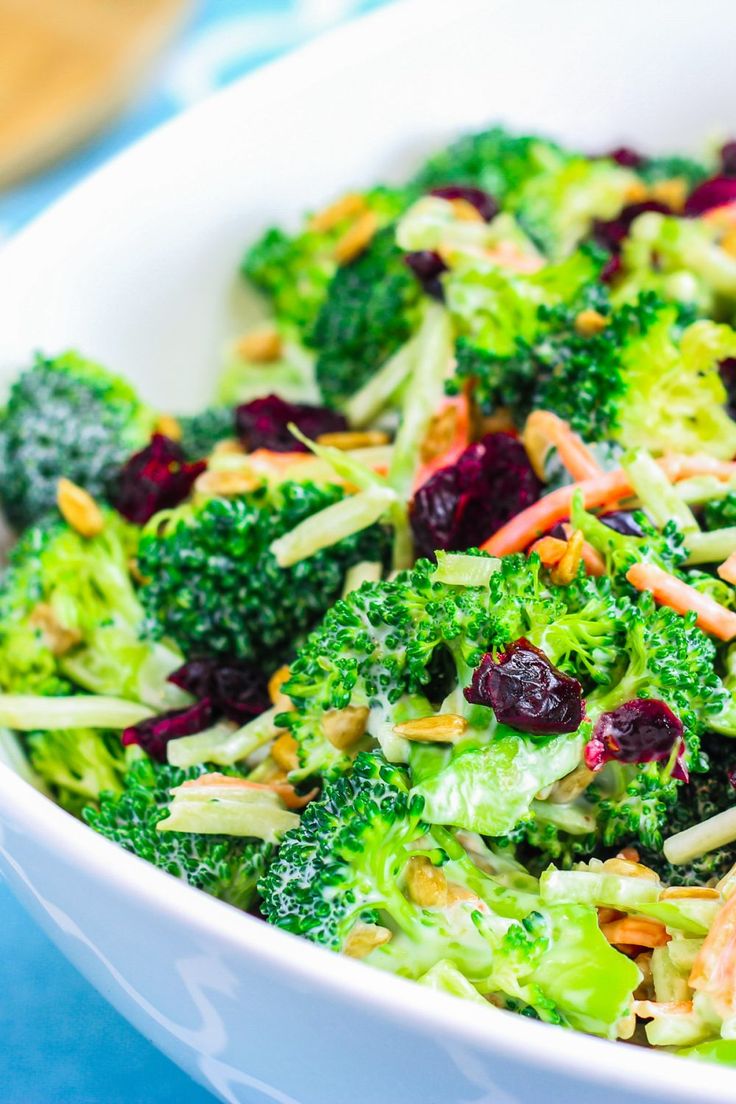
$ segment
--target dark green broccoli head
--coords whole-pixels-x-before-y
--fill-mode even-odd
[[[240,908],[246,909],[253,903],[257,884],[273,854],[274,847],[261,841],[202,834],[158,831],[157,826],[165,817],[171,801],[171,790],[188,780],[199,777],[207,769],[201,766],[183,770],[142,759],[133,763],[124,778],[124,790],[120,793],[102,793],[98,808],[86,808],[83,815],[86,822],[102,835],[163,870]]]
[[[706,503],[704,510],[704,521],[706,529],[713,530],[728,527],[736,526],[736,492],[731,491],[721,498]]]
[[[241,274],[270,299],[279,322],[305,340],[309,337],[337,267],[335,248],[352,223],[356,213],[350,212],[330,225],[328,229],[315,228],[310,219],[296,234],[291,235],[277,228],[271,228],[249,249],[241,265]],[[374,212],[381,226],[394,219],[408,202],[403,192],[386,188],[376,188],[363,194],[364,209]]]
[[[647,158],[641,165],[637,166],[637,171],[646,184],[655,184],[662,181],[680,178],[684,180],[690,190],[710,176],[712,171],[703,164],[692,159],[679,156],[660,156],[662,157]]]
[[[197,414],[178,417],[182,435],[180,442],[187,460],[195,461],[209,456],[218,442],[235,436],[234,408],[227,406],[212,406]]]
[[[475,398],[483,410],[489,413],[501,406],[508,408],[517,424],[521,426],[533,409],[551,410],[569,422],[571,426],[588,440],[601,440],[609,437],[617,422],[618,405],[625,390],[619,355],[622,345],[633,337],[643,335],[655,316],[659,301],[649,294],[635,305],[622,308],[610,317],[608,325],[598,333],[586,336],[577,332],[574,322],[582,309],[594,309],[608,317],[610,310],[606,290],[593,283],[571,304],[564,302],[552,307],[542,306],[538,313],[539,335],[531,341],[518,339],[515,352],[509,356],[500,356],[484,349],[471,340],[459,340],[457,352],[457,373],[460,379],[472,381]]]
[[[360,388],[411,335],[417,322],[421,290],[419,283],[404,262],[404,255],[395,243],[393,226],[388,226],[377,234],[367,249],[357,258],[339,269],[331,282],[309,341],[317,351],[316,378],[325,401],[339,404]]]
[[[363,560],[382,561],[387,553],[388,533],[377,525],[344,539],[289,568],[280,568],[270,550],[271,543],[310,516],[340,500],[344,494],[339,487],[321,487],[308,483],[285,483],[274,489],[262,488],[240,497],[205,500],[152,519],[141,540],[138,561],[145,583],[140,591],[151,634],[173,639],[186,654],[212,654],[252,659],[274,667],[291,653],[299,640],[340,594],[348,567]]]
[[[272,923],[336,950],[342,949],[357,919],[376,920],[376,909],[385,909],[400,922],[412,909],[401,890],[400,881],[412,844],[422,835],[421,814],[423,802],[410,796],[405,772],[375,755],[363,754],[357,759],[353,770],[328,787],[320,800],[308,804],[298,828],[284,836],[279,854],[260,884],[263,914]]]
[[[57,482],[62,476],[85,488],[95,497],[106,499],[112,476],[129,455],[147,443],[155,421],[155,415],[138,397],[129,384],[75,353],[67,353],[54,359],[38,358],[33,366],[21,374],[11,389],[9,400],[0,420],[0,499],[10,521],[17,528],[23,528],[55,508]]]
[[[564,159],[565,155],[561,147],[547,140],[535,137],[512,135],[499,126],[477,134],[464,136],[439,153],[432,156],[415,177],[413,183],[419,189],[426,191],[439,186],[457,184],[479,187],[503,202],[507,196],[518,191],[527,180]]]

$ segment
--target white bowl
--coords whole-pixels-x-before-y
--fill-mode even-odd
[[[690,0],[591,3],[587,0],[407,0],[334,33],[246,79],[134,147],[55,206],[0,254],[0,376],[5,382],[34,348],[54,351],[73,345],[130,376],[154,402],[176,409],[196,406],[208,393],[231,310],[233,275],[244,245],[270,220],[291,218],[349,186],[398,175],[451,134],[498,120],[522,129],[545,131],[595,151],[626,141],[659,151],[694,148],[711,131],[736,131],[736,69],[733,64],[734,11],[731,0],[712,0],[698,10]],[[178,882],[94,834],[0,766],[0,867],[20,899],[62,950],[131,1022],[179,1064],[226,1101],[297,1104],[527,1104],[533,1102],[733,1101],[735,1076],[727,1070],[593,1039],[436,994],[297,940]]]

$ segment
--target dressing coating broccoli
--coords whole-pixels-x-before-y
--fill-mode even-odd
[[[88,490],[95,498],[106,499],[112,477],[127,457],[147,443],[155,423],[155,413],[140,400],[129,383],[71,351],[53,359],[38,357],[33,365],[19,376],[13,386],[6,406],[0,417],[0,500],[10,523],[20,530],[55,508],[58,478],[65,477]]]

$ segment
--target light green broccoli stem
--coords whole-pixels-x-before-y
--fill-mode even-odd
[[[497,558],[465,555],[460,553],[449,553],[442,551],[437,551],[437,568],[433,575],[436,581],[451,585],[471,587],[475,586],[488,587],[492,575],[496,573],[501,567],[501,561]]]
[[[444,392],[444,383],[450,367],[452,352],[450,317],[443,307],[435,303],[425,305],[424,315],[417,336],[416,364],[405,394],[400,427],[395,443],[388,481],[404,502],[410,497],[415,477],[420,465],[420,449],[432,418],[440,405]]]
[[[540,893],[543,901],[552,904],[561,903],[603,906],[629,911],[630,907],[638,903],[655,902],[658,898],[661,888],[659,881],[608,873],[602,869],[561,871],[551,866],[540,877]]]
[[[279,706],[274,706],[243,726],[234,730],[230,725],[219,724],[200,733],[170,741],[167,747],[168,762],[172,765],[184,769],[203,763],[231,766],[244,760],[279,735],[280,730],[275,723],[275,718],[283,709]]]
[[[392,402],[414,369],[418,348],[417,336],[414,336],[383,364],[381,368],[370,378],[364,386],[349,399],[344,408],[344,412],[350,424],[358,429],[371,424],[384,408]]]
[[[50,792],[41,778],[32,768],[15,732],[7,728],[0,728],[0,763],[4,763],[18,776],[45,795],[50,797]]]
[[[685,480],[679,481],[675,486],[676,491],[681,500],[690,505],[702,505],[713,500],[724,498],[729,492],[736,492],[736,478],[725,481],[711,475],[705,476],[698,476]]]
[[[634,454],[625,458],[622,466],[629,476],[635,492],[657,528],[662,529],[670,519],[674,519],[683,533],[698,532],[699,526],[692,512],[674,488],[661,468],[645,450],[639,450]]]
[[[241,779],[215,775],[203,775],[198,779],[187,782],[172,791],[173,797],[168,816],[157,824],[157,830],[163,832],[172,831],[231,836],[260,839],[268,843],[277,843],[286,831],[299,826],[299,816],[287,810],[278,795],[272,790]]]
[[[74,728],[102,728],[118,730],[133,726],[152,716],[152,711],[139,703],[110,697],[86,695],[81,696],[50,697],[2,694],[0,698],[0,725],[20,731],[59,730]]]
[[[365,582],[379,582],[382,576],[383,566],[380,562],[363,561],[350,567],[346,574],[342,594],[342,598],[359,589]]]
[[[693,565],[708,563],[720,563],[727,559],[736,548],[736,527],[728,527],[710,532],[701,532],[689,534],[685,537],[685,547],[688,552],[687,565]]]
[[[396,494],[388,488],[376,486],[346,497],[303,521],[291,531],[272,542],[270,549],[280,567],[289,567],[346,538],[371,526],[384,517],[396,500]]]

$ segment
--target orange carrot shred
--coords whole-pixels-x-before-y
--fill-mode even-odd
[[[731,583],[736,584],[736,550],[717,568],[717,574],[726,581]]]
[[[636,563],[627,571],[626,578],[633,586],[642,591],[650,591],[657,602],[670,607],[683,615],[691,611],[696,613],[697,623],[701,629],[725,641],[733,639],[736,635],[736,614],[720,604],[708,595],[702,593],[687,583],[675,577],[654,564]]]
[[[538,476],[542,477],[544,455],[550,446],[555,448],[562,463],[574,480],[592,479],[602,474],[602,468],[582,439],[572,430],[568,423],[550,411],[538,410],[529,415],[523,434],[523,440],[533,466]]]

